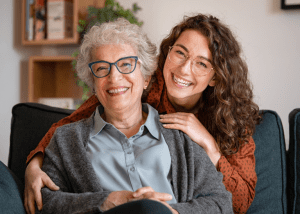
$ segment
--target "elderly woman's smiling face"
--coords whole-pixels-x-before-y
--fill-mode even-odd
[[[124,111],[127,109],[134,109],[137,107],[141,107],[141,98],[144,88],[148,85],[150,77],[146,81],[143,76],[140,69],[140,64],[138,61],[136,67],[133,72],[128,74],[124,74],[119,72],[115,65],[112,65],[110,72],[107,76],[100,78],[94,77],[96,94],[100,102],[106,110],[115,111]],[[106,44],[108,45],[103,45],[93,50],[93,61],[106,61],[112,63],[117,61],[122,58],[130,56],[136,56],[137,54],[135,50],[131,45],[125,44]]]

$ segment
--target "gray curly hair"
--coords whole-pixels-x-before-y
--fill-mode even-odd
[[[157,67],[157,51],[156,47],[149,39],[139,26],[132,24],[124,18],[119,18],[115,21],[109,22],[101,24],[97,24],[92,27],[84,36],[82,44],[80,48],[80,52],[77,61],[76,69],[79,78],[87,84],[93,92],[95,91],[94,84],[94,80],[93,75],[88,65],[93,59],[93,50],[97,48],[102,45],[111,44],[129,44],[137,51],[137,55],[141,63],[141,69],[142,75],[146,78],[153,75]]]

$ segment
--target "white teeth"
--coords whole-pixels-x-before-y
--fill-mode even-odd
[[[128,90],[128,88],[120,88],[118,89],[108,90],[108,93],[112,93],[113,94],[122,92]]]
[[[187,86],[191,85],[191,83],[179,78],[175,77],[175,75],[173,75],[173,80],[178,84],[183,86]]]

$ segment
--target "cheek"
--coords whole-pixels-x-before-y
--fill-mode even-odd
[[[171,68],[170,63],[167,61],[166,60],[163,70],[163,75],[166,80],[168,76],[169,77],[171,74],[171,70],[170,72]]]

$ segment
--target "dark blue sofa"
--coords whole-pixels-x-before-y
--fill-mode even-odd
[[[256,161],[256,170],[258,178],[258,182],[256,188],[256,196],[250,208],[247,213],[259,213],[263,214],[270,213],[275,214],[300,213],[299,205],[300,203],[299,190],[300,186],[297,181],[297,167],[299,167],[300,160],[296,161],[296,157],[299,157],[300,151],[297,151],[297,142],[299,142],[300,118],[300,109],[299,109],[290,114],[290,127],[295,131],[290,133],[293,139],[290,140],[290,151],[286,154],[285,140],[280,118],[276,112],[269,110],[262,110],[263,118],[261,124],[257,125],[255,133],[253,137],[256,144],[256,149],[255,153]],[[26,158],[30,151],[34,149],[52,124],[72,113],[70,110],[56,108],[34,103],[21,103],[14,106],[12,110],[10,149],[8,167],[0,163],[0,213],[24,213],[22,206],[22,200],[24,179],[25,165]],[[5,194],[8,189],[12,190],[13,194]],[[296,121],[291,124],[291,120]],[[290,187],[287,188],[288,182]]]

